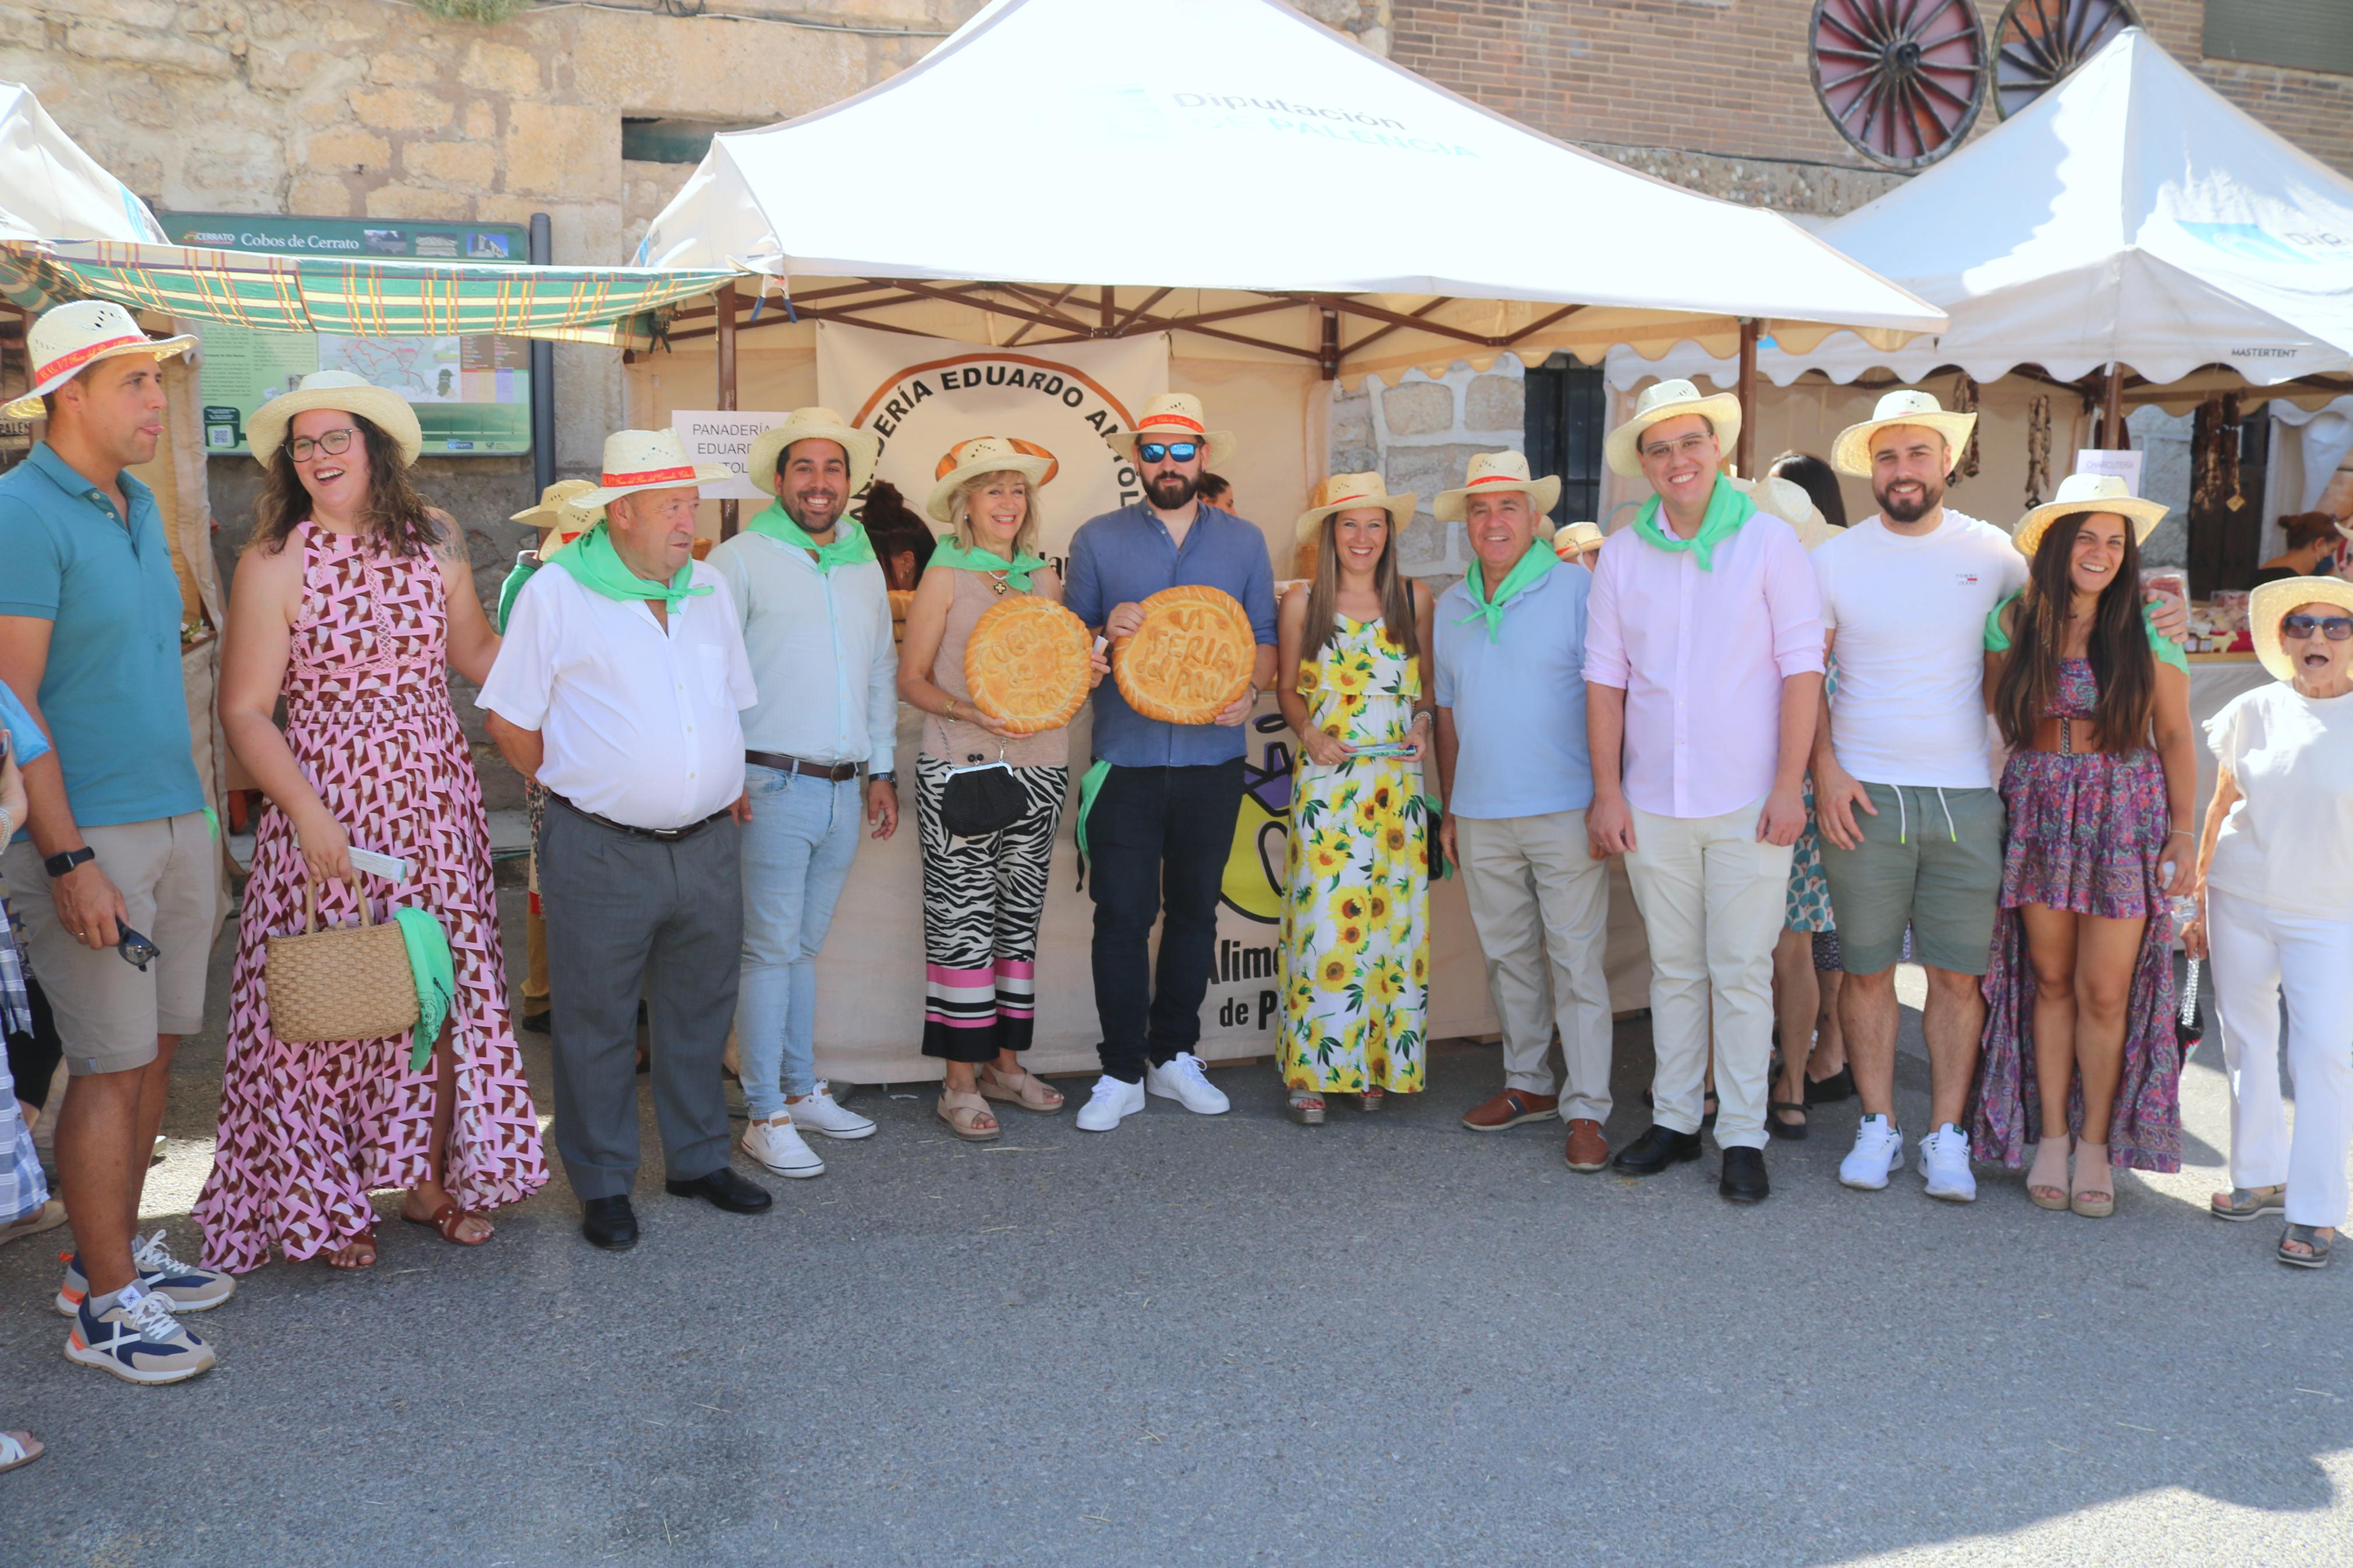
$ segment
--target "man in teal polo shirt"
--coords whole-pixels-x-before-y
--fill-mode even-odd
[[[202,1026],[206,964],[217,919],[216,862],[192,748],[180,657],[179,587],[153,492],[124,470],[154,457],[164,428],[163,359],[188,351],[192,338],[150,341],[121,306],[82,300],[47,311],[27,334],[34,391],[4,412],[47,419],[47,439],[0,482],[0,677],[46,731],[54,750],[24,769],[29,822],[0,860],[27,934],[30,963],[54,1008],[71,1078],[55,1135],[60,1185],[77,1245],[57,1305],[75,1320],[67,1357],[141,1384],[176,1382],[208,1369],[215,1353],[173,1317],[220,1304],[234,1282],[172,1258],[163,1236],[135,1240],[144,1173],[164,1108],[171,1059],[180,1036]],[[134,965],[125,928],[150,941],[160,955]]]

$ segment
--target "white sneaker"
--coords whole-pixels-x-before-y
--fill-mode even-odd
[[[1975,1180],[1970,1166],[1970,1147],[1968,1136],[1952,1123],[1945,1123],[1918,1144],[1918,1168],[1926,1179],[1926,1193],[1932,1197],[1957,1203],[1972,1202],[1977,1194]]]
[[[1207,1079],[1199,1059],[1189,1052],[1180,1052],[1165,1065],[1147,1067],[1144,1086],[1152,1094],[1176,1099],[1190,1111],[1207,1115],[1222,1114],[1230,1109],[1230,1100]]]
[[[825,1163],[808,1149],[787,1112],[767,1121],[754,1119],[750,1121],[741,1145],[748,1155],[770,1172],[789,1178],[812,1178],[824,1174]]]
[[[1840,1165],[1839,1179],[1843,1185],[1862,1190],[1884,1190],[1892,1172],[1902,1164],[1904,1137],[1885,1115],[1867,1114],[1861,1119],[1854,1146]]]
[[[875,1121],[840,1107],[830,1096],[828,1081],[820,1079],[810,1095],[798,1100],[787,1099],[786,1110],[795,1127],[802,1131],[840,1141],[858,1141],[871,1136],[877,1131]]]
[[[1126,1116],[1144,1110],[1145,1107],[1145,1092],[1142,1084],[1130,1084],[1107,1074],[1099,1078],[1089,1100],[1077,1115],[1076,1124],[1081,1131],[1107,1131],[1115,1129]]]

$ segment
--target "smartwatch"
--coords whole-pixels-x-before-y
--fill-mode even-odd
[[[80,865],[95,859],[95,850],[87,845],[80,847],[62,852],[45,858],[44,868],[49,879],[59,879]]]

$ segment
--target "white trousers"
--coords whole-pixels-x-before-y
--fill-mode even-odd
[[[2348,1216],[2348,1152],[2353,1142],[2353,919],[2335,920],[2291,913],[2210,889],[2208,907],[2214,1004],[2232,1095],[2231,1180],[2237,1188],[2286,1184],[2286,1220],[2298,1226],[2343,1226]],[[2290,1137],[2283,1104],[2280,1071],[2280,1004],[2284,997],[2287,1015],[2287,1063],[2296,1096],[2294,1131]]]
[[[1772,956],[1783,925],[1793,847],[1761,843],[1756,834],[1762,799],[1736,812],[1707,818],[1675,818],[1632,810],[1638,848],[1625,857],[1633,893],[1646,927],[1651,967],[1651,1023],[1656,1066],[1652,1089],[1654,1122],[1675,1131],[1700,1130],[1713,1020],[1719,1147],[1763,1148],[1773,1026]]]
[[[1558,1093],[1561,1120],[1609,1121],[1613,1020],[1604,969],[1609,895],[1608,862],[1589,858],[1585,810],[1514,817],[1455,819],[1467,900],[1486,965],[1491,997],[1499,1020],[1506,1087],[1546,1097]],[[1549,1061],[1556,1026],[1567,1081],[1556,1079]]]

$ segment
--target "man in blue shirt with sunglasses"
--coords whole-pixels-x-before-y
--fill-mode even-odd
[[[1082,790],[1080,829],[1088,851],[1096,910],[1092,971],[1102,1029],[1102,1076],[1077,1120],[1082,1131],[1108,1131],[1145,1105],[1147,1089],[1205,1115],[1228,1110],[1229,1099],[1208,1082],[1192,1048],[1199,1039],[1198,1015],[1213,964],[1218,900],[1240,802],[1246,725],[1259,692],[1273,680],[1276,631],[1273,577],[1265,537],[1257,527],[1197,498],[1199,478],[1212,461],[1222,468],[1235,449],[1230,433],[1208,430],[1198,398],[1176,393],[1151,399],[1134,430],[1106,436],[1107,444],[1132,462],[1146,499],[1084,523],[1072,540],[1064,604],[1092,629],[1114,640],[1138,630],[1143,599],[1174,585],[1214,586],[1239,600],[1250,620],[1257,647],[1252,688],[1207,725],[1177,725],[1142,717],[1107,680],[1093,694],[1092,764]],[[1148,947],[1155,920],[1163,923],[1155,976]]]

